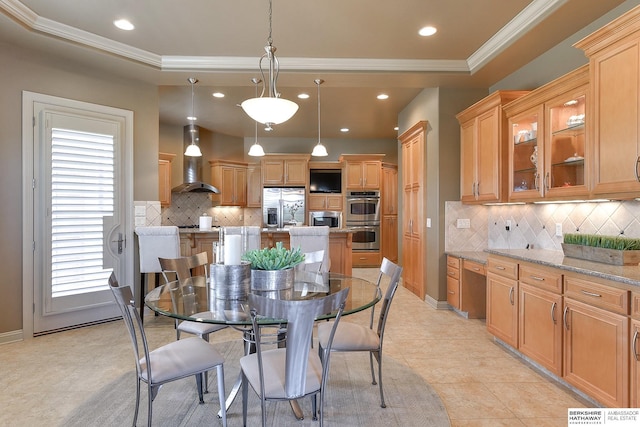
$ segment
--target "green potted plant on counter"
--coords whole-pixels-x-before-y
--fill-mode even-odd
[[[276,247],[252,250],[245,253],[242,259],[251,263],[251,285],[252,289],[265,291],[287,289],[292,287],[294,283],[294,267],[299,264],[304,260],[304,255],[299,248],[289,249],[285,248],[281,242],[276,242]]]
[[[605,236],[590,234],[578,234],[568,233],[564,235],[562,245],[565,256],[614,265],[636,265],[640,263],[640,239],[617,236]]]

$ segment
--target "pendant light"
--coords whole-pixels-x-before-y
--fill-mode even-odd
[[[254,144],[250,148],[248,154],[249,156],[260,157],[265,155],[264,150],[258,142],[257,136],[258,122],[254,120],[255,126],[255,137]],[[255,84],[256,97],[258,89],[257,86],[262,80],[256,78],[252,78],[252,82]]]
[[[185,156],[194,157],[201,157],[202,153],[199,147],[196,142],[194,127],[195,127],[194,123],[197,119],[194,112],[194,85],[199,81],[195,78],[191,77],[187,79],[191,86],[191,115],[187,119],[191,122],[190,126],[191,130],[190,139],[190,143],[187,147],[184,153]]]
[[[290,119],[298,110],[298,106],[295,102],[281,98],[276,85],[279,72],[279,62],[275,55],[277,49],[272,43],[272,0],[269,0],[269,32],[267,44],[264,48],[265,52],[261,57],[259,61],[259,67],[262,77],[263,84],[261,96],[249,99],[241,103],[242,109],[254,120],[261,123],[269,125],[276,125],[284,122]],[[268,62],[268,80],[266,80],[262,64],[265,57]],[[265,96],[265,85],[267,90],[267,96]]]
[[[320,86],[325,80],[317,79],[313,81],[316,82],[318,95],[317,94],[318,104],[318,142],[312,151],[311,155],[317,157],[321,157],[328,156],[328,153],[325,147],[321,142],[320,135],[320,128],[321,124],[320,115]]]

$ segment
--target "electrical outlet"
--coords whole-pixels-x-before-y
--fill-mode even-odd
[[[468,219],[457,219],[456,227],[459,229],[468,228],[470,228],[470,219],[466,218]]]
[[[562,224],[560,223],[556,223],[555,226],[555,236],[560,237],[564,236],[563,235],[562,228]]]
[[[431,218],[427,218],[426,221],[426,226],[427,228],[431,228]]]

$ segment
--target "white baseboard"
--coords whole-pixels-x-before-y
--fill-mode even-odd
[[[2,333],[0,333],[0,345],[5,344],[21,341],[23,340],[23,331],[21,330],[16,330],[18,331],[13,331]]]

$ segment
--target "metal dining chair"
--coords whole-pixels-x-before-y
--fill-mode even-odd
[[[382,408],[386,407],[383,390],[382,371],[382,354],[384,333],[390,306],[398,286],[402,268],[387,259],[383,258],[377,280],[377,286],[379,287],[384,276],[389,277],[389,284],[382,301],[376,329],[374,330],[375,306],[372,306],[369,327],[349,322],[344,322],[339,325],[336,331],[331,346],[331,336],[334,332],[333,322],[322,323],[318,325],[318,341],[319,353],[321,356],[330,344],[332,351],[365,351],[369,353],[372,380],[372,384],[376,386],[376,381],[373,360],[374,356],[378,363],[378,375],[381,403]]]
[[[215,368],[217,373],[219,401],[221,408],[222,426],[226,427],[226,420],[223,357],[209,343],[198,337],[193,337],[186,339],[172,342],[150,351],[141,318],[133,301],[133,295],[129,286],[120,287],[113,272],[109,279],[110,288],[122,313],[124,322],[130,335],[135,357],[137,377],[136,398],[133,425],[135,427],[139,410],[141,382],[146,382],[148,391],[148,413],[147,426],[152,427],[152,405],[159,390],[163,384],[191,376],[195,376],[199,399],[200,403],[204,403],[203,394],[203,374]]]
[[[324,411],[324,395],[326,387],[330,352],[333,336],[343,311],[349,288],[346,288],[336,293],[320,299],[306,300],[281,300],[252,294],[248,295],[256,352],[240,358],[242,377],[243,422],[246,426],[248,391],[249,383],[261,400],[262,427],[266,426],[266,401],[288,401],[312,395],[313,420],[317,420],[319,411],[319,426],[323,427]],[[286,338],[286,348],[264,349],[259,316],[275,319],[287,319]],[[310,346],[315,319],[320,315],[337,311],[325,348],[327,352],[321,357],[312,351]],[[320,400],[318,412],[317,399],[319,394]],[[274,337],[269,334],[268,341]]]

